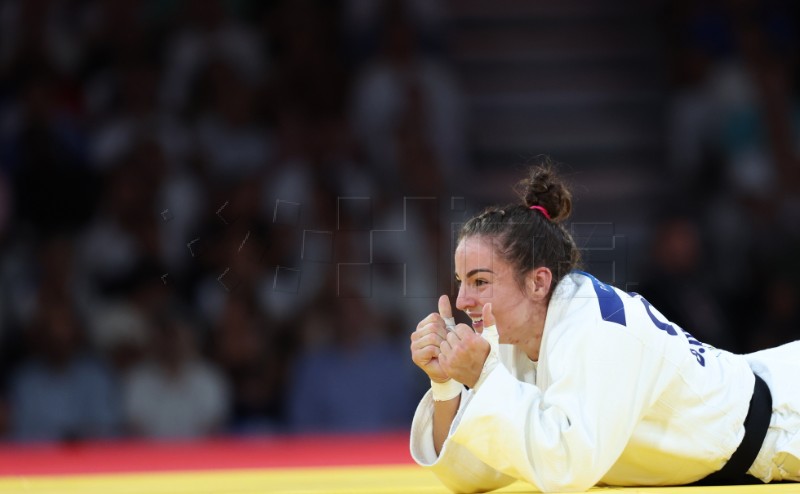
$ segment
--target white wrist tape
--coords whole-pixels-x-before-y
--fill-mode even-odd
[[[431,381],[432,394],[434,401],[448,401],[460,395],[463,389],[463,385],[454,379],[450,379],[443,383],[439,383]]]

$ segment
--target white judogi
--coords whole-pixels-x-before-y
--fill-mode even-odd
[[[736,449],[744,436],[743,424],[755,383],[751,366],[772,388],[774,413],[768,436],[750,473],[764,480],[800,477],[800,383],[800,342],[742,357],[702,344],[671,323],[639,296],[617,290],[584,273],[573,272],[560,282],[549,304],[538,365],[513,346],[492,344],[499,363],[472,390],[462,392],[460,408],[438,459],[434,451],[432,436],[433,401],[430,391],[423,398],[412,421],[411,454],[419,464],[432,470],[448,488],[458,492],[494,490],[521,478],[543,491],[583,491],[598,483],[614,485],[674,485],[694,482],[721,468]],[[483,334],[492,343],[491,327]]]

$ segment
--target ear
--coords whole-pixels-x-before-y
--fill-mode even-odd
[[[526,276],[526,287],[530,295],[537,300],[546,300],[550,292],[553,278],[551,270],[546,267],[541,267],[531,270]]]

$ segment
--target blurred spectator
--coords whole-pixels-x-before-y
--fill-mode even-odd
[[[124,379],[123,394],[123,407],[125,420],[131,432],[147,437],[164,439],[201,437],[220,432],[229,415],[228,386],[216,368],[198,355],[195,341],[196,335],[188,320],[174,316],[165,316],[156,321],[152,331],[150,359],[135,366]]]
[[[376,200],[375,228],[370,237],[370,282],[358,284],[359,296],[363,297],[372,310],[396,321],[405,330],[411,330],[435,305],[439,295],[449,292],[452,279],[451,261],[453,253],[447,252],[450,240],[448,226],[441,218],[442,212],[438,198],[425,196],[402,199],[394,195]]]
[[[231,425],[234,432],[265,432],[282,430],[285,424],[285,412],[283,404],[283,383],[286,365],[292,354],[292,344],[284,339],[279,328],[274,327],[274,323],[260,319],[256,311],[255,303],[238,291],[228,298],[220,321],[212,337],[214,352],[217,361],[225,372],[232,388],[232,410]]]
[[[764,308],[762,317],[754,326],[753,330],[748,334],[747,351],[756,351],[800,338],[800,292],[794,279],[778,276],[763,290]]]
[[[145,60],[133,60],[126,63],[113,72],[117,79],[108,82],[107,92],[114,93],[113,103],[107,104],[108,108],[96,109],[96,124],[91,137],[91,163],[97,170],[106,171],[123,163],[126,157],[134,154],[137,147],[144,143],[149,145],[151,139],[154,145],[167,151],[170,158],[181,159],[186,155],[188,145],[186,131],[177,121],[161,111],[157,104],[157,67]],[[158,163],[150,163],[145,166],[151,167]],[[157,156],[159,162],[162,157]]]
[[[711,275],[704,270],[705,256],[703,241],[697,223],[686,217],[680,216],[670,216],[659,222],[655,230],[651,252],[652,266],[639,287],[639,292],[670,320],[674,322],[703,342],[733,351],[738,350],[739,342],[735,340],[736,335],[732,329],[721,308],[721,304],[708,281]]]
[[[357,293],[344,293],[337,299],[329,300],[325,311],[306,320],[306,342],[294,364],[290,383],[288,400],[290,425],[296,430],[351,432],[383,430],[406,427],[415,407],[416,390],[414,369],[409,365],[405,345],[391,337],[386,323],[377,316]]]
[[[79,246],[79,257],[81,265],[81,274],[88,278],[89,286],[107,286],[116,282],[128,273],[149,254],[158,254],[158,243],[151,235],[157,235],[154,210],[155,189],[151,177],[137,169],[135,161],[131,161],[109,173],[104,191],[103,202],[91,224],[83,233]],[[101,292],[93,294],[101,297]]]
[[[209,104],[207,108],[202,108],[195,131],[197,150],[203,158],[211,178],[234,180],[254,175],[267,164],[272,152],[271,138],[258,113],[257,96],[254,86],[238,73],[231,64],[220,60],[210,64],[202,81],[209,86],[208,93]]]
[[[269,62],[263,48],[265,41],[259,32],[248,28],[232,11],[232,4],[213,0],[200,0],[179,2],[177,22],[167,37],[164,48],[166,55],[161,92],[165,109],[178,113],[186,110],[193,87],[202,71],[207,67],[219,61],[225,60],[229,67],[250,84],[258,82],[263,76]],[[224,91],[224,88],[218,87],[216,91]]]
[[[111,367],[119,376],[123,376],[136,364],[143,358],[150,329],[145,315],[132,304],[123,302],[118,302],[96,307],[91,313],[89,325],[93,345],[107,358]]]
[[[352,100],[352,120],[358,136],[364,144],[369,163],[379,169],[386,186],[399,178],[402,165],[400,158],[402,143],[398,141],[398,127],[410,118],[426,137],[441,174],[446,179],[453,178],[454,170],[466,165],[464,134],[464,116],[458,88],[452,75],[442,64],[419,50],[419,41],[415,34],[415,29],[403,2],[393,1],[387,5],[385,29],[382,33],[380,54],[360,71],[354,84]]]
[[[211,201],[207,184],[203,183],[203,176],[198,174],[191,166],[170,166],[165,172],[156,199],[159,217],[161,249],[161,260],[172,272],[173,280],[185,274],[192,257],[185,244],[194,237],[190,236],[198,230],[202,221],[202,216]],[[222,204],[215,205],[218,209]]]
[[[63,233],[39,236],[18,234],[5,246],[4,255],[0,264],[0,283],[4,287],[0,304],[5,330],[15,331],[29,325],[40,309],[42,301],[52,299],[69,301],[75,303],[79,301],[79,279],[75,263],[74,242],[70,235]]]
[[[83,346],[83,331],[75,313],[67,301],[56,299],[44,299],[28,336],[32,357],[19,367],[12,378],[10,388],[11,437],[17,440],[58,441],[80,440],[112,436],[119,432],[119,409],[112,376],[106,367],[86,353]]]

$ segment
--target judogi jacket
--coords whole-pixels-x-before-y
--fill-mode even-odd
[[[584,491],[597,484],[615,485],[673,485],[694,482],[723,467],[744,437],[744,423],[755,380],[746,358],[702,344],[677,325],[670,323],[640,295],[630,294],[603,283],[587,273],[574,272],[565,277],[553,292],[547,313],[538,363],[531,362],[522,351],[510,345],[498,345],[496,331],[487,327],[483,335],[493,346],[481,377],[474,389],[462,391],[460,406],[439,456],[434,452],[432,428],[433,400],[429,390],[415,412],[411,434],[411,454],[417,463],[429,469],[453,492],[473,492],[497,489],[517,480],[527,481],[542,491]]]

